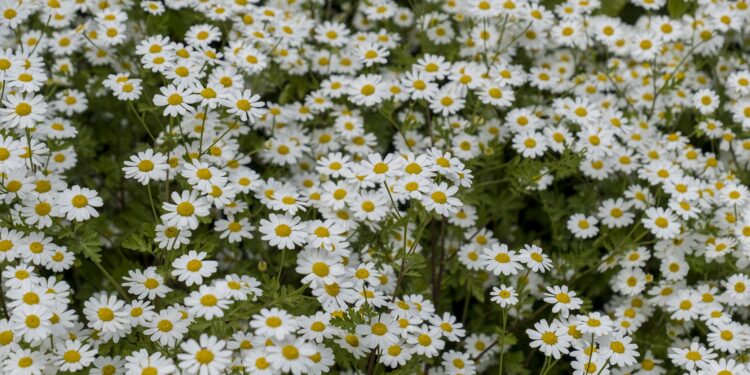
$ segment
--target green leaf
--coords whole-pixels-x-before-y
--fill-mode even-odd
[[[668,0],[667,5],[667,9],[670,17],[675,18],[679,18],[687,12],[689,8],[689,4],[687,0]]]
[[[140,235],[136,233],[133,233],[126,238],[121,244],[121,246],[127,249],[149,254],[153,253],[153,247],[152,242],[144,238]]]
[[[617,16],[626,4],[628,0],[606,0],[608,1],[603,1],[600,9],[603,14],[613,17]]]
[[[68,245],[69,249],[76,254],[80,254],[89,259],[97,263],[101,263],[101,244],[99,234],[92,230],[88,229],[84,229],[83,231],[72,236],[72,240]]]
[[[401,375],[421,373],[420,368],[424,363],[421,361],[409,361],[403,366],[395,370],[387,373],[393,375]]]
[[[514,374],[523,375],[530,374],[533,372],[524,366],[526,362],[524,357],[524,353],[520,351],[512,351],[512,352],[505,354],[504,367],[508,374]],[[527,355],[531,355],[531,353],[527,353]]]

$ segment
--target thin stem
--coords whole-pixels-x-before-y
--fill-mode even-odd
[[[593,332],[591,336],[591,341],[590,345],[591,345],[589,356],[587,364],[585,368],[585,371],[588,372],[589,367],[591,363],[593,355],[595,348],[595,341],[594,343],[595,338],[595,334]]]
[[[6,320],[10,321],[10,317],[8,313],[7,307],[5,301],[5,293],[2,287],[2,278],[0,275],[0,306],[2,307],[3,313],[6,319]]]
[[[500,353],[499,366],[499,370],[498,374],[501,375],[503,374],[503,370],[504,348],[504,341],[506,336],[507,314],[507,309],[504,308],[502,311],[503,320],[502,331],[500,341]]]
[[[392,196],[390,188],[387,183],[386,181],[383,182],[390,200],[393,206],[394,210],[395,213],[399,220],[402,218],[395,201]]]
[[[282,250],[281,260],[277,276],[277,281],[280,282],[280,280],[284,266],[284,264],[286,253],[286,248],[285,246]]]
[[[199,142],[199,147],[198,149],[200,153],[202,149],[202,147],[205,127],[207,116],[208,109],[208,105],[206,105],[203,113],[203,117],[201,126]]]
[[[159,222],[159,218],[155,207],[152,195],[151,188],[150,184],[147,184],[147,191],[149,199],[150,204],[154,218],[157,223]]]
[[[32,49],[29,54],[30,57],[33,57],[35,51],[44,39],[48,30],[52,15],[50,14],[47,19],[44,26],[44,29],[39,39],[36,43]]]
[[[559,360],[555,360],[550,363],[549,364],[545,371],[542,372],[541,375],[546,375],[555,365]],[[550,358],[548,357],[547,357],[548,359]]]
[[[143,118],[138,114],[138,112],[131,101],[128,101],[129,108],[134,112],[135,116],[139,121],[142,126],[146,131],[150,137],[152,141],[156,140],[154,136],[151,132],[148,127],[145,123]]]
[[[109,281],[115,288],[122,297],[129,303],[130,299],[126,292],[124,290],[109,272],[102,266],[100,262],[96,261],[92,261],[102,273]]]
[[[600,375],[607,367],[608,369],[610,358],[608,358],[605,363],[602,367],[596,374],[596,375]]]

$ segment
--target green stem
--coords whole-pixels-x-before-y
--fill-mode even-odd
[[[138,114],[138,112],[131,101],[128,101],[129,108],[134,112],[135,116],[139,121],[139,122],[146,131],[152,140],[152,142],[156,140],[154,136],[151,132],[148,127],[145,123],[143,118]]]
[[[503,308],[502,311],[503,320],[502,331],[500,341],[500,351],[499,370],[498,374],[501,375],[503,374],[503,370],[504,348],[504,342],[506,334],[507,318],[507,309]]]
[[[10,321],[10,316],[9,316],[5,301],[5,293],[3,289],[2,288],[2,278],[0,275],[0,305],[2,308],[4,316],[5,316],[6,320]]]
[[[284,266],[284,264],[286,253],[286,248],[283,248],[282,251],[281,260],[277,276],[277,280],[280,284],[280,280]]]
[[[155,207],[152,195],[150,184],[147,184],[147,191],[151,208],[155,219],[156,224],[157,223],[159,222],[159,218]]]
[[[115,288],[122,297],[129,303],[130,299],[126,292],[124,290],[109,272],[102,266],[100,262],[96,261],[92,261]]]

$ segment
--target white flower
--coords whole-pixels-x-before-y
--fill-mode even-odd
[[[59,193],[55,199],[55,215],[76,221],[85,221],[92,217],[98,217],[99,215],[95,208],[103,206],[103,200],[98,196],[96,191],[75,185],[69,189]]]
[[[162,181],[166,179],[167,171],[169,167],[167,163],[167,157],[160,153],[155,152],[151,149],[144,151],[132,156],[129,161],[125,161],[125,167],[122,168],[126,178],[133,179],[146,186],[151,180],[158,181]]]
[[[462,206],[461,201],[453,196],[458,192],[458,187],[454,186],[449,186],[446,182],[442,182],[439,184],[434,184],[427,188],[428,193],[422,198],[422,203],[427,210],[434,210],[436,213],[447,217],[457,211],[458,207]]]
[[[256,119],[264,114],[265,110],[262,109],[265,104],[263,101],[260,101],[260,96],[252,93],[249,89],[242,91],[238,90],[227,93],[221,103],[227,108],[228,113],[239,116],[242,121],[254,122]]]
[[[66,340],[68,341],[58,343],[55,348],[59,358],[55,364],[60,367],[60,370],[74,372],[89,366],[92,363],[97,352],[91,348],[88,344],[83,344],[77,340]]]
[[[195,229],[199,226],[198,217],[203,217],[208,215],[210,206],[204,197],[199,197],[199,192],[194,189],[189,191],[183,191],[180,193],[172,192],[171,197],[174,203],[170,203],[164,202],[162,207],[167,213],[163,214],[161,218],[167,226],[173,226],[182,229]]]
[[[35,127],[36,123],[43,121],[47,106],[42,96],[31,94],[25,94],[21,95],[13,94],[9,94],[3,102],[4,108],[0,108],[0,122],[11,128],[17,127],[22,128],[31,128]]]
[[[153,103],[158,106],[165,106],[163,114],[167,116],[175,117],[179,115],[184,115],[195,110],[191,104],[200,101],[200,96],[194,94],[188,89],[184,87],[172,85],[169,85],[165,87],[160,87],[161,94],[154,95]]]
[[[581,306],[583,302],[580,298],[576,297],[576,292],[568,290],[568,286],[562,285],[564,286],[557,286],[549,287],[546,289],[544,301],[553,304],[552,311],[554,313],[560,313],[563,318],[567,318],[571,310],[578,310]]]
[[[129,324],[127,314],[128,313],[124,310],[125,302],[118,299],[114,296],[101,295],[99,298],[91,298],[85,302],[83,311],[86,317],[89,322],[89,326],[97,330],[107,333],[115,333],[124,331]]]
[[[143,326],[145,335],[149,336],[151,340],[167,347],[173,347],[188,331],[188,323],[182,320],[181,313],[173,308],[164,309],[153,315]]]
[[[305,231],[305,224],[301,222],[300,218],[295,216],[270,214],[268,220],[261,218],[259,231],[263,234],[262,240],[268,241],[270,245],[282,249],[293,249],[297,246],[304,244],[306,236]]]
[[[504,285],[500,285],[500,287],[493,287],[491,293],[491,301],[499,304],[501,308],[507,308],[516,305],[518,302],[518,295],[513,287],[508,286]]]
[[[132,270],[128,271],[128,276],[124,277],[125,283],[121,284],[129,288],[128,292],[140,298],[147,298],[152,300],[157,297],[163,297],[172,290],[172,289],[165,285],[163,277],[157,273],[155,267],[149,267],[143,271],[137,270]]]
[[[596,236],[599,230],[596,225],[598,221],[595,217],[591,216],[587,216],[583,214],[573,214],[569,219],[567,223],[567,228],[573,233],[575,237],[586,239]]]
[[[178,354],[178,366],[187,374],[216,375],[223,374],[225,369],[231,364],[231,358],[232,352],[224,349],[226,345],[225,341],[206,334],[202,334],[198,341],[192,339],[181,344],[182,353]]]
[[[555,322],[549,324],[546,320],[542,320],[534,324],[534,329],[527,329],[526,332],[531,340],[530,347],[537,348],[547,356],[551,356],[556,359],[560,359],[563,354],[567,354],[571,339],[567,332],[568,328]]]
[[[670,348],[669,356],[674,364],[688,370],[692,370],[698,368],[702,368],[708,364],[710,360],[718,356],[710,350],[693,341],[688,348]]]
[[[516,274],[523,268],[515,251],[508,249],[507,245],[503,244],[502,245],[494,244],[489,248],[485,248],[482,252],[481,259],[481,264],[488,271],[496,275],[502,275],[507,276]]]
[[[38,305],[29,306],[23,305],[14,310],[11,319],[14,334],[21,338],[28,343],[38,343],[47,338],[51,331],[51,320],[52,315],[50,310],[46,307]]]
[[[285,311],[275,308],[268,309],[264,308],[257,314],[254,314],[250,322],[250,327],[254,329],[256,334],[261,336],[283,340],[292,334],[297,329],[298,325],[297,320]]]
[[[172,275],[176,277],[179,281],[184,282],[189,286],[194,285],[200,285],[203,283],[203,279],[209,277],[216,271],[218,263],[215,261],[205,259],[207,255],[205,252],[198,252],[191,250],[185,255],[178,257],[172,264],[173,269]]]
[[[282,341],[275,345],[268,348],[268,360],[275,369],[282,372],[290,372],[295,375],[299,375],[307,372],[307,369],[314,365],[310,357],[315,354],[314,346],[300,339],[295,340],[290,340]]]
[[[129,356],[125,358],[126,375],[141,375],[146,369],[150,372],[160,375],[165,374],[171,374],[178,370],[171,358],[164,356],[159,352],[150,355],[145,349],[141,349],[138,351],[133,353]]]
[[[670,209],[666,209],[659,207],[651,207],[645,211],[646,217],[642,218],[643,225],[653,233],[656,238],[663,239],[671,239],[676,237],[680,232],[680,224],[677,220],[677,218]]]

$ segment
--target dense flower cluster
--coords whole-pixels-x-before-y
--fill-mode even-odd
[[[598,0],[429,0],[425,1],[243,0],[0,0],[0,306],[0,372],[11,374],[89,373],[106,375],[339,373],[520,374],[750,374],[750,189],[750,63],[745,52],[750,8],[748,1]]]

